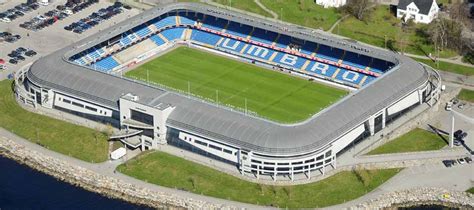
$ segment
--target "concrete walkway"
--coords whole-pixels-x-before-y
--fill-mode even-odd
[[[474,72],[474,65],[467,63],[462,62],[457,56],[456,59],[444,58],[438,58],[439,62],[440,61],[446,62],[458,65],[460,65],[468,67],[472,67]],[[422,59],[431,60],[433,59],[427,56],[419,55],[417,55],[408,53],[404,53],[404,55],[411,57]]]
[[[275,12],[269,9],[264,5],[259,1],[261,0],[254,0],[255,3],[265,11],[270,14],[271,14],[274,19],[278,19],[279,17]]]
[[[339,23],[350,16],[351,15],[347,14],[346,15],[337,20],[331,27],[328,31],[329,33],[333,33],[333,31],[336,27],[337,25],[338,27]]]

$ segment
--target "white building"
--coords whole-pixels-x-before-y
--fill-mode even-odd
[[[343,6],[345,5],[347,1],[345,0],[315,0],[316,4],[320,5],[326,8],[331,7],[338,7]]]
[[[403,18],[404,21],[407,21],[412,18],[415,23],[423,23],[428,24],[437,17],[439,10],[438,3],[437,5],[436,0],[400,0],[397,9],[397,18]]]

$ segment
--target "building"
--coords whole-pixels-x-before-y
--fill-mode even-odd
[[[335,8],[343,6],[347,3],[347,0],[315,0],[316,4],[323,6],[324,8],[333,7],[337,7]]]
[[[411,19],[416,23],[423,23],[427,24],[431,23],[431,21],[437,17],[439,10],[438,3],[437,5],[436,0],[400,0],[397,7],[397,18],[402,18],[405,22]]]
[[[265,19],[257,18],[207,5],[188,3],[177,3],[154,8],[39,59],[30,66],[17,72],[15,90],[18,100],[35,107],[55,109],[100,122],[109,123],[122,130],[111,138],[118,139],[131,148],[156,149],[161,144],[169,144],[236,166],[243,175],[259,176],[284,177],[293,178],[295,174],[304,174],[309,178],[317,174],[324,174],[327,167],[336,167],[336,157],[358,142],[377,133],[408,111],[418,106],[432,106],[439,100],[440,78],[436,71],[409,58],[393,52],[355,43],[326,34]],[[277,67],[304,77],[346,87],[353,92],[336,103],[302,122],[287,124],[275,122],[205,101],[190,95],[122,77],[121,72],[177,45],[183,45],[217,53],[247,62],[254,61],[256,65]],[[114,60],[120,53],[130,55],[127,60]],[[141,44],[144,48],[130,47]],[[138,54],[137,49],[147,49]]]

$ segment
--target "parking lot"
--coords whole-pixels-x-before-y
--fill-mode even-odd
[[[16,70],[34,61],[39,58],[84,38],[114,25],[130,17],[137,15],[141,12],[136,9],[123,9],[123,12],[116,14],[105,20],[85,30],[80,34],[65,30],[64,27],[87,17],[102,8],[106,8],[113,5],[113,3],[101,1],[71,15],[50,25],[45,29],[35,31],[20,27],[21,24],[38,16],[43,15],[49,11],[56,9],[58,5],[66,5],[66,0],[59,0],[51,3],[47,6],[40,6],[35,10],[27,13],[9,22],[0,22],[0,32],[7,32],[13,34],[18,34],[21,38],[15,42],[11,43],[4,41],[0,41],[0,58],[5,61],[6,70],[0,70],[0,80],[7,78],[7,76]],[[23,56],[26,60],[18,61],[18,64],[9,64],[10,57],[7,55],[21,47],[39,53],[31,57]],[[0,12],[13,8],[21,3],[20,1],[8,1],[0,6]]]

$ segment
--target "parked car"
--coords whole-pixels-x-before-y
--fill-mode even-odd
[[[460,158],[457,160],[459,164],[464,164],[466,161],[462,158]]]
[[[32,50],[29,50],[25,52],[25,55],[31,57],[37,54],[36,52]]]
[[[451,111],[452,109],[452,104],[453,103],[450,102],[446,103],[445,110],[447,111]]]
[[[472,158],[468,157],[466,157],[464,158],[467,163],[470,164],[472,162]]]
[[[19,62],[17,60],[12,58],[12,59],[9,60],[9,63],[13,64],[17,64]]]

